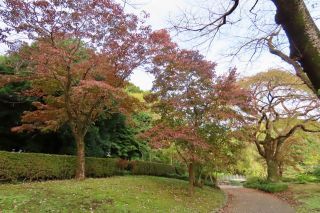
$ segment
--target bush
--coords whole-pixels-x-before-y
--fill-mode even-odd
[[[242,186],[249,188],[257,189],[263,191],[271,193],[280,192],[284,191],[288,189],[288,185],[284,183],[279,182],[277,183],[269,182],[263,179],[257,178],[251,178],[247,180],[247,182]]]
[[[149,162],[139,161],[134,161],[130,162],[132,170],[132,174],[137,175],[143,175],[162,176],[168,176],[177,174],[176,168],[173,166],[165,164]]]
[[[300,184],[304,184],[312,182],[317,182],[318,178],[315,176],[311,174],[300,174],[295,178],[295,182]]]
[[[21,180],[26,181],[56,179],[69,179],[75,177],[76,163],[76,156],[54,155],[31,153],[22,153],[0,152],[0,181],[4,181],[8,182]],[[166,176],[168,177],[173,176],[180,176],[176,167],[164,164],[148,162],[138,161],[129,162],[125,160],[110,158],[96,158],[88,157],[86,160],[86,175],[89,177],[105,177],[129,173],[137,175],[143,175]]]
[[[59,179],[69,179],[75,176],[76,161],[76,157],[72,156],[56,155],[41,154],[29,153],[20,153],[0,152],[0,179],[4,181],[29,180],[31,181],[36,180]],[[86,158],[86,175],[89,177],[102,177],[111,176],[120,172],[116,165],[117,159],[108,159],[90,158]]]
[[[315,168],[315,169],[312,173],[312,174],[320,179],[320,167],[319,167]]]
[[[286,177],[282,178],[282,181],[285,182],[295,183],[299,184],[314,183],[320,182],[320,176],[317,176],[315,172],[311,172],[313,173],[309,173],[297,174],[296,176],[292,177]]]

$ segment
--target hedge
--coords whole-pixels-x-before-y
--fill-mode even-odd
[[[75,156],[41,154],[35,153],[18,153],[4,152],[0,151],[0,180],[5,182],[21,180],[26,181],[56,179],[69,179],[75,177],[76,160]],[[130,173],[136,175],[142,175],[165,176],[169,177],[172,176],[180,176],[184,171],[176,168],[176,167],[164,164],[150,162],[136,161],[129,162],[129,161],[113,158],[94,158],[88,157],[86,160],[86,176],[91,177],[105,177],[124,174],[125,173]]]
[[[137,175],[142,175],[161,176],[168,176],[177,174],[179,175],[182,173],[175,167],[170,165],[158,163],[154,163],[142,161],[133,161],[131,164],[131,166],[132,174]]]

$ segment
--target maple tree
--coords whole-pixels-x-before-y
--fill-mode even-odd
[[[267,179],[271,181],[278,181],[281,174],[281,166],[286,161],[294,159],[294,156],[289,158],[287,156],[292,149],[291,148],[294,143],[298,145],[293,138],[298,131],[309,132],[320,132],[319,126],[316,121],[320,119],[320,113],[319,109],[320,103],[316,95],[297,77],[287,72],[275,70],[261,73],[247,78],[241,83],[251,90],[251,96],[250,106],[252,110],[248,111],[250,120],[249,125],[245,130],[249,140],[255,144],[259,153],[264,159],[267,165]]]
[[[152,146],[156,148],[170,147],[173,142],[182,160],[187,164],[189,173],[189,189],[191,196],[193,193],[193,187],[195,183],[195,165],[204,161],[205,159],[200,153],[201,150],[209,149],[210,147],[205,138],[201,136],[200,129],[207,123],[216,123],[223,126],[223,122],[235,125],[241,120],[241,116],[235,106],[244,108],[247,97],[246,92],[238,87],[236,83],[236,74],[235,70],[231,70],[228,74],[221,76],[216,76],[214,69],[216,64],[206,60],[199,52],[189,50],[179,49],[176,44],[171,41],[169,36],[164,29],[153,34],[153,37],[162,39],[158,39],[158,47],[153,60],[153,65],[150,71],[155,77],[153,84],[152,93],[146,96],[146,100],[152,104],[152,109],[161,117],[153,128],[144,133],[144,138],[149,138]]]
[[[0,28],[1,38],[22,60],[27,61],[27,69],[31,80],[32,88],[28,93],[42,97],[42,101],[33,103],[36,108],[36,111],[26,112],[22,117],[23,125],[13,128],[13,131],[30,131],[37,129],[44,131],[57,130],[62,124],[67,123],[70,127],[77,144],[77,162],[76,179],[85,179],[84,138],[89,128],[99,116],[107,117],[116,112],[127,113],[137,105],[137,101],[127,95],[122,89],[133,70],[145,62],[145,57],[148,51],[146,47],[150,29],[133,14],[125,14],[121,6],[109,0],[81,0],[77,1],[57,0],[5,0],[0,8],[0,19],[5,25]],[[26,41],[33,41],[31,45],[26,44]]]

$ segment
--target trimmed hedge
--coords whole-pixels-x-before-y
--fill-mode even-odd
[[[26,181],[56,179],[69,179],[75,177],[76,160],[76,156],[54,155],[31,153],[22,153],[0,152],[0,181],[14,181],[21,180]],[[86,158],[86,175],[89,177],[105,177],[130,173],[136,175],[142,175],[165,176],[169,177],[172,176],[177,176],[181,175],[181,168],[179,171],[176,167],[164,164],[150,162],[136,161],[129,162],[124,160],[112,158],[90,158]]]
[[[170,165],[158,163],[154,163],[141,161],[133,161],[132,163],[131,161],[132,173],[132,174],[137,175],[142,175],[161,176],[166,176],[174,174],[176,174],[176,168]]]
[[[284,191],[288,189],[288,185],[284,183],[278,182],[279,183],[269,182],[267,181],[262,179],[256,178],[251,178],[253,179],[249,179],[246,183],[243,184],[244,187],[256,189],[267,192],[271,193],[280,192]]]

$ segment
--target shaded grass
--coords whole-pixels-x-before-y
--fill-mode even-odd
[[[210,212],[218,208],[223,204],[224,196],[220,190],[207,187],[201,189],[197,188],[195,194],[192,198],[188,196],[188,183],[185,181],[165,178],[145,176],[126,176],[124,177],[114,177],[103,179],[88,179],[84,181],[67,180],[65,181],[53,181],[19,184],[14,185],[10,184],[0,185],[0,212],[31,212]]]
[[[294,200],[295,199],[301,204],[297,206],[297,212],[304,213],[316,212],[320,212],[320,184],[292,184],[289,186],[289,190],[293,193]]]

